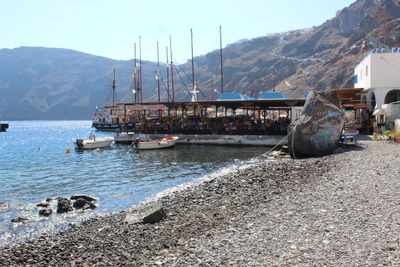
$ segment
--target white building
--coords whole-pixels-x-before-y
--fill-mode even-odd
[[[389,51],[385,51],[379,48],[373,50],[359,63],[354,72],[354,88],[363,88],[362,102],[370,104],[372,111],[382,108],[382,105],[398,101],[400,101],[400,49],[394,48]]]

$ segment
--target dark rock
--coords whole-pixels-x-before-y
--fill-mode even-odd
[[[166,217],[166,214],[160,203],[148,203],[150,204],[143,205],[127,213],[125,220],[125,222],[130,223],[128,224],[135,223],[143,223],[147,224],[147,223],[151,224],[156,223],[160,221],[165,217]]]
[[[71,201],[69,199],[65,198],[59,198],[58,200],[57,213],[65,213],[73,210],[72,206],[71,205]]]
[[[8,204],[4,202],[0,202],[0,211],[2,211],[8,209]]]
[[[41,216],[48,217],[53,213],[52,209],[42,209],[40,210],[39,211],[39,215]]]
[[[73,195],[69,198],[72,200],[83,199],[90,202],[95,201],[99,200],[98,199],[94,197],[87,195],[76,194],[74,195]]]
[[[39,203],[35,206],[40,207],[45,207],[45,208],[49,207],[50,203],[46,202],[42,202],[40,203]]]
[[[97,206],[89,201],[85,199],[81,198],[79,198],[73,203],[73,207],[76,209],[93,209],[97,208]]]
[[[78,198],[73,204],[73,207],[76,209],[82,209],[87,203],[91,203],[90,202],[82,198]]]
[[[50,202],[56,199],[52,198],[48,198],[47,197],[46,202]]]
[[[29,221],[29,219],[20,217],[19,217],[15,219],[11,219],[11,222],[16,223],[27,223],[25,222]]]

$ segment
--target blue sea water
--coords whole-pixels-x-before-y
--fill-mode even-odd
[[[177,145],[172,149],[145,151],[138,151],[128,146],[113,144],[111,148],[86,151],[74,150],[73,143],[76,138],[87,138],[92,129],[90,121],[12,121],[7,132],[0,133],[0,202],[7,202],[8,208],[0,211],[0,247],[40,235],[47,232],[56,231],[69,223],[73,223],[91,217],[121,211],[139,203],[163,191],[221,173],[248,163],[248,160],[265,152],[266,148],[260,147],[227,147],[192,145]],[[66,215],[53,214],[50,218],[39,217],[36,204],[50,197],[68,197],[77,193],[90,195],[99,198],[99,208],[83,213],[73,213]],[[10,219],[18,217],[29,218],[28,224],[12,224]],[[112,133],[96,132],[96,136],[111,136]],[[69,147],[70,153],[66,152]]]

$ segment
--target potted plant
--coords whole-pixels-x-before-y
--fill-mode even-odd
[[[393,131],[389,130],[385,130],[384,132],[384,136],[388,139],[391,140],[393,136]]]
[[[221,123],[222,121],[223,126],[226,126],[224,127],[228,126],[229,122],[229,119],[227,118],[222,118]]]
[[[400,130],[396,130],[398,131],[394,131],[392,134],[393,138],[396,143],[400,143]]]
[[[209,121],[209,117],[205,116],[204,118],[203,116],[201,120],[204,125],[208,125]]]

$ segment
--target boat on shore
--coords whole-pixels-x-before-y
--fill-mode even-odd
[[[76,149],[85,149],[83,150],[90,149],[105,148],[110,147],[115,138],[111,137],[96,138],[95,135],[92,135],[88,138],[90,139],[77,139],[74,144]]]
[[[298,120],[291,123],[289,128],[288,145],[290,154],[292,158],[321,156],[333,153],[339,142],[344,124],[345,116],[339,97],[335,91],[330,91],[326,93],[322,92],[311,92],[307,99],[304,107]]]
[[[173,137],[168,137],[156,140],[152,140],[148,141],[144,140],[140,140],[139,138],[136,139],[134,143],[135,148],[141,150],[149,150],[153,149],[170,148],[175,146],[176,142],[179,138],[180,137],[175,136]]]

